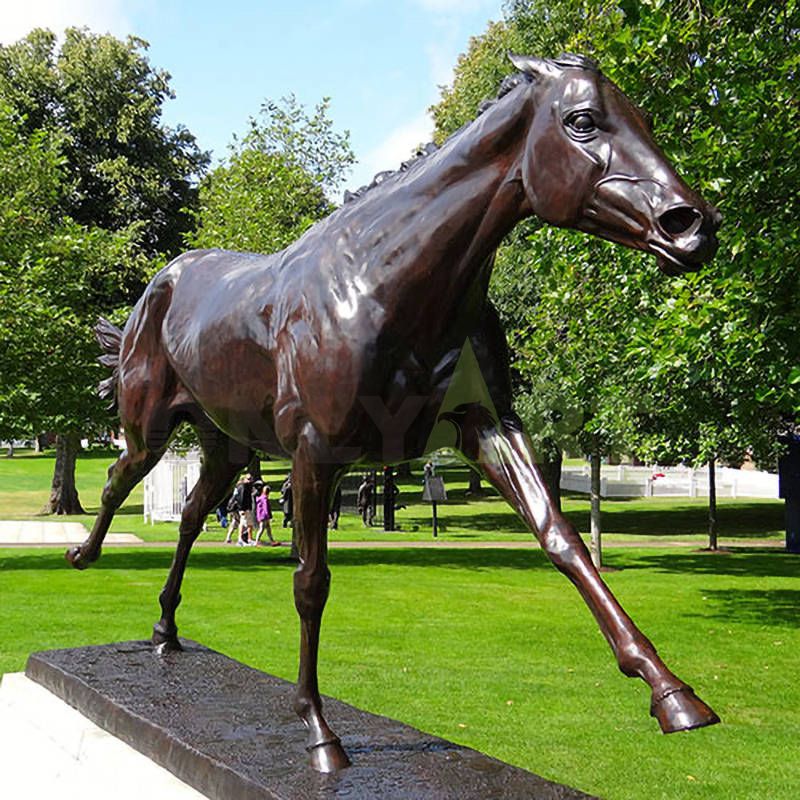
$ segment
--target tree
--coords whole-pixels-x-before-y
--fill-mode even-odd
[[[638,341],[631,348],[638,363],[679,363],[696,371],[708,365],[731,406],[730,423],[742,446],[759,446],[773,438],[780,416],[796,414],[800,397],[792,379],[800,359],[800,346],[792,333],[800,318],[795,260],[798,250],[797,213],[798,159],[796,85],[796,65],[800,51],[796,34],[800,20],[796,3],[766,2],[742,4],[724,0],[708,2],[621,2],[604,4],[606,19],[593,18],[602,27],[587,38],[588,4],[576,2],[548,3],[548,8],[571,11],[578,34],[564,47],[586,45],[608,75],[654,116],[655,136],[680,169],[705,196],[720,206],[728,221],[722,228],[720,254],[710,270],[648,291],[642,309],[650,357]],[[524,30],[542,19],[541,2],[515,2],[508,5],[514,25]]]
[[[580,254],[586,237],[575,238],[574,234],[543,228],[537,220],[530,220],[515,229],[498,252],[489,292],[509,336],[515,367],[513,374],[516,410],[524,420],[539,454],[542,470],[556,504],[560,506],[560,480],[562,449],[575,440],[589,414],[587,407],[595,407],[596,389],[590,389],[591,397],[585,398],[583,388],[575,389],[576,364],[567,356],[553,360],[554,351],[566,344],[569,351],[578,355],[586,351],[575,338],[565,339],[560,321],[555,321],[552,327],[539,328],[537,341],[525,346],[525,339],[534,328],[530,315],[543,301],[541,296],[559,294],[553,279],[568,263],[565,253]],[[575,36],[576,28],[597,31],[601,25],[610,25],[608,10],[614,5],[608,2],[588,4],[554,3],[540,6],[535,23],[509,5],[507,22],[492,23],[484,34],[471,40],[468,52],[459,58],[452,86],[443,88],[441,100],[432,110],[436,124],[436,140],[441,140],[475,117],[480,102],[496,93],[501,80],[510,70],[508,51],[548,54],[565,50],[564,42]],[[560,304],[557,298],[544,317],[560,316]],[[581,6],[579,26],[572,11],[575,6]]]
[[[667,297],[650,307],[648,357],[642,360],[640,343],[632,346],[638,368],[631,371],[633,386],[645,390],[659,406],[631,436],[640,450],[667,453],[686,461],[709,464],[712,480],[717,459],[739,461],[747,450],[764,463],[775,465],[776,433],[798,414],[800,395],[792,379],[800,359],[795,331],[800,320],[797,273],[798,235],[796,226],[798,171],[796,81],[798,12],[795,3],[766,2],[746,4],[723,2],[683,3],[671,11],[659,4],[626,4],[627,31],[609,41],[609,52],[626,87],[633,86],[645,105],[655,111],[659,135],[677,155],[685,172],[696,175],[702,190],[718,203],[729,222],[721,231],[722,252],[710,270],[676,283]],[[655,53],[667,67],[634,51],[636,33],[643,42],[658,43]],[[716,549],[714,494],[710,490],[709,545]]]
[[[800,410],[800,343],[792,332],[800,323],[800,283],[797,279],[798,108],[796,102],[799,22],[796,3],[766,2],[742,4],[726,0],[703,2],[585,2],[581,0],[522,0],[506,3],[506,18],[472,41],[434,113],[440,138],[474,115],[475,96],[497,82],[506,69],[501,52],[506,49],[549,55],[568,50],[596,58],[604,72],[654,117],[654,135],[684,175],[727,216],[717,260],[700,274],[666,282],[642,256],[616,248],[598,249],[582,240],[579,253],[571,232],[529,228],[525,241],[512,237],[500,250],[490,292],[504,319],[518,363],[518,403],[543,434],[572,415],[583,432],[643,450],[659,451],[692,460],[751,449],[767,457],[782,420],[795,418]],[[528,309],[514,296],[522,284]],[[542,391],[544,384],[557,385],[558,393]],[[686,446],[675,447],[678,428]]]
[[[30,431],[25,411],[32,393],[24,373],[25,337],[18,332],[29,325],[29,320],[19,315],[17,279],[20,271],[19,264],[26,254],[37,242],[51,234],[59,222],[56,210],[62,191],[63,163],[58,140],[41,132],[25,134],[10,108],[0,102],[0,438],[20,438]]]
[[[55,513],[75,513],[81,510],[74,484],[74,465],[81,435],[109,425],[110,417],[93,394],[99,375],[92,327],[98,315],[110,316],[132,303],[146,282],[151,258],[175,253],[192,220],[188,209],[195,203],[194,181],[208,161],[186,129],[170,130],[160,123],[162,105],[170,96],[168,74],[151,68],[145,56],[146,42],[130,37],[125,41],[70,28],[59,48],[54,33],[37,29],[17,43],[0,48],[0,175],[5,195],[0,205],[0,326],[3,334],[0,427],[7,432],[56,431],[58,450],[49,510]],[[18,169],[25,153],[31,157],[30,168]]]
[[[310,114],[291,94],[279,103],[265,102],[258,117],[250,118],[248,132],[242,138],[234,137],[227,160],[211,172],[200,185],[199,206],[195,214],[196,229],[185,239],[190,246],[201,248],[223,247],[235,250],[268,253],[279,251],[297,239],[312,225],[333,211],[335,207],[327,196],[343,181],[355,158],[349,143],[349,132],[336,133],[328,116],[329,100],[325,97]],[[177,436],[184,446],[192,439],[192,432],[184,430]],[[249,472],[261,468],[256,455]]]
[[[525,252],[530,271],[535,263],[538,296],[526,309],[517,309],[516,326],[509,328],[512,351],[517,354],[516,367],[523,393],[515,399],[519,414],[541,443],[549,441],[569,452],[588,454],[592,469],[592,556],[598,568],[602,562],[600,511],[600,459],[625,448],[627,441],[616,419],[629,408],[639,408],[639,400],[625,389],[630,365],[627,359],[629,339],[636,327],[643,294],[661,280],[644,259],[612,245],[573,234],[543,228],[529,239]],[[558,250],[554,250],[552,238],[558,241]]]
[[[130,232],[112,232],[98,228],[88,229],[70,220],[62,220],[52,231],[24,251],[12,265],[0,264],[0,336],[4,343],[0,358],[3,386],[0,390],[0,428],[5,436],[45,430],[56,431],[56,461],[50,499],[42,512],[62,514],[83,513],[75,486],[75,462],[82,436],[110,429],[114,422],[95,391],[103,372],[96,362],[97,350],[92,330],[103,297],[125,280],[125,270],[116,270],[118,264],[143,266],[136,239]]]
[[[201,184],[199,208],[196,214],[197,230],[187,238],[194,247],[220,247],[266,253],[271,253],[286,247],[314,223],[331,212],[335,208],[326,195],[341,183],[354,159],[349,143],[349,133],[336,134],[327,115],[329,101],[324,98],[309,115],[292,95],[279,104],[265,103],[258,118],[251,118],[248,132],[240,139],[235,138],[226,162],[213,170]]]
[[[195,181],[204,171],[210,156],[198,149],[194,138],[185,127],[172,130],[161,123],[162,105],[174,96],[169,86],[170,74],[151,67],[145,55],[148,44],[135,36],[122,41],[110,35],[94,34],[85,29],[69,28],[60,47],[54,33],[38,28],[16,43],[0,47],[0,96],[13,108],[27,133],[40,130],[59,135],[73,185],[63,198],[62,211],[80,224],[120,231],[137,222],[145,222],[141,244],[149,256],[174,255],[181,249],[183,236],[191,227],[190,209],[197,203]]]

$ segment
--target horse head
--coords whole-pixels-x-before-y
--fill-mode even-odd
[[[591,60],[575,55],[564,55],[553,61],[524,56],[510,56],[513,63],[529,81],[534,110],[521,163],[521,175],[527,203],[533,213],[555,226],[575,228],[655,255],[662,271],[670,275],[696,270],[713,257],[718,245],[715,234],[721,222],[721,214],[686,185],[654,142],[646,118],[609,78],[604,77]]]

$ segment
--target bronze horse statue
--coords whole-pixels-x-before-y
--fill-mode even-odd
[[[189,252],[173,260],[149,284],[122,331],[102,321],[97,327],[106,365],[115,368],[104,389],[115,392],[128,447],[111,468],[91,536],[66,556],[79,569],[96,560],[114,512],[163,454],[177,425],[185,420],[197,429],[203,453],[201,474],[183,510],[176,554],[160,599],[162,615],[154,627],[153,642],[161,649],[180,649],[175,618],[187,558],[207,514],[221,501],[255,450],[291,456],[299,563],[294,575],[294,598],[301,622],[300,663],[295,708],[307,728],[311,766],[327,772],[349,765],[348,756],[323,716],[317,678],[317,655],[322,614],[329,590],[326,525],[330,501],[341,476],[354,464],[392,462],[422,456],[465,341],[470,340],[497,415],[478,403],[465,404],[445,416],[458,427],[460,449],[525,520],[556,567],[574,583],[598,621],[624,675],[641,677],[651,688],[651,711],[665,733],[718,723],[718,716],[670,671],[603,582],[574,526],[555,509],[528,439],[512,409],[505,337],[486,295],[493,252],[518,221],[530,215],[652,253],[667,275],[696,270],[714,255],[720,215],[681,180],[655,144],[644,116],[589,59],[565,54],[554,61],[512,55],[518,74],[506,80],[496,101],[438,148],[346,203],[280,253],[262,255],[214,250]]]

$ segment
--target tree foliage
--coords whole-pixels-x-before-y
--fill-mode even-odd
[[[99,308],[110,314],[107,298],[119,295],[144,272],[147,263],[139,251],[135,230],[113,231],[84,226],[61,214],[60,201],[66,189],[65,161],[56,139],[39,132],[27,135],[0,106],[0,301],[0,375],[0,434],[7,437],[47,430],[87,432],[109,423],[94,389],[101,372],[95,362],[97,353],[91,329]]]
[[[329,102],[324,98],[310,114],[290,95],[280,103],[265,103],[259,116],[251,118],[248,131],[241,139],[235,138],[226,161],[211,172],[200,187],[200,205],[196,216],[198,229],[187,239],[194,247],[220,247],[266,253],[274,252],[287,246],[315,222],[330,213],[334,208],[326,193],[332,191],[341,183],[354,159],[349,143],[349,133],[336,133],[328,114]]]
[[[60,209],[80,224],[120,231],[137,222],[145,222],[141,243],[149,255],[161,254],[174,255],[182,244],[182,236],[192,224],[186,209],[194,206],[196,189],[193,184],[208,164],[208,155],[199,150],[193,137],[186,128],[170,129],[161,123],[162,105],[173,96],[166,71],[152,68],[146,56],[147,43],[133,36],[122,41],[110,35],[96,35],[84,29],[68,28],[61,45],[53,32],[38,29],[14,44],[0,47],[0,98],[10,105],[26,132],[42,131],[59,137],[71,180]]]
[[[605,442],[663,459],[701,461],[718,454],[735,461],[747,449],[769,459],[779,425],[800,413],[800,296],[798,276],[797,188],[800,160],[797,105],[798,17],[796,2],[733,2],[729,0],[636,1],[518,0],[506,4],[506,19],[472,42],[434,112],[440,139],[474,116],[476,99],[508,72],[502,53],[508,49],[553,57],[564,50],[586,54],[637,103],[653,115],[655,137],[690,184],[721,209],[725,218],[718,258],[699,274],[668,280],[657,274],[650,260],[638,254],[532,224],[502,247],[491,288],[517,354],[519,404],[535,434],[603,436]]]
[[[151,68],[144,54],[146,43],[132,37],[124,41],[70,28],[60,46],[51,31],[36,30],[15,44],[0,48],[0,346],[0,436],[28,436],[48,430],[58,434],[58,455],[49,510],[58,513],[75,513],[81,509],[74,485],[74,453],[80,437],[110,426],[111,418],[94,391],[101,374],[92,329],[98,315],[119,315],[139,295],[155,257],[173,254],[192,220],[187,208],[195,201],[193,182],[208,160],[185,129],[172,131],[160,123],[162,105],[170,95],[168,74]]]

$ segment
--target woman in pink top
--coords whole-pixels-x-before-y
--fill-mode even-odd
[[[272,516],[269,498],[270,486],[264,485],[261,491],[256,498],[256,520],[258,524],[257,532],[254,544],[259,545],[265,530],[271,545],[274,546],[278,544],[274,539],[272,535],[270,521]]]

